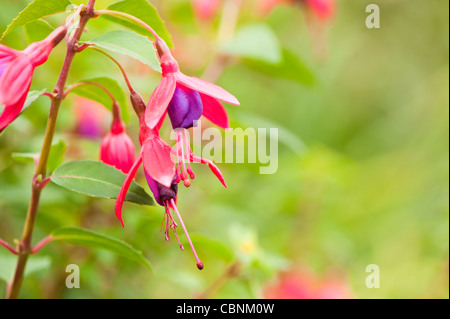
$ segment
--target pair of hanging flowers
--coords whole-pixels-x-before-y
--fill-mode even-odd
[[[152,95],[146,107],[139,94],[133,91],[131,101],[138,116],[140,125],[139,136],[141,148],[136,160],[130,169],[117,199],[115,209],[116,215],[123,225],[122,212],[123,203],[130,185],[136,174],[139,167],[143,164],[146,179],[157,203],[165,208],[164,222],[165,228],[165,240],[170,241],[169,231],[172,230],[182,250],[184,250],[184,246],[180,242],[176,230],[178,226],[174,218],[174,213],[178,217],[196,259],[198,268],[203,270],[203,265],[198,256],[176,205],[177,199],[178,185],[181,181],[188,188],[195,176],[190,163],[194,162],[207,164],[223,185],[226,186],[223,176],[215,164],[208,160],[197,156],[191,151],[189,139],[186,130],[194,126],[202,115],[223,128],[229,128],[229,122],[227,114],[221,102],[239,105],[238,99],[220,87],[197,78],[187,76],[180,72],[178,64],[172,55],[164,40],[158,37],[154,43],[162,69],[162,78]],[[167,114],[176,133],[176,148],[171,147],[160,138],[159,130]]]
[[[123,227],[122,211],[123,203],[131,183],[142,163],[146,179],[157,203],[164,207],[165,240],[170,241],[170,229],[175,236],[181,249],[184,250],[177,233],[178,224],[175,220],[175,214],[185,233],[194,255],[199,269],[203,269],[203,265],[198,256],[177,207],[178,184],[182,182],[188,188],[195,176],[191,166],[193,162],[206,164],[223,185],[227,188],[222,174],[215,164],[209,160],[196,156],[191,149],[187,129],[192,128],[202,115],[221,128],[229,128],[229,120],[222,102],[239,105],[238,100],[225,90],[213,84],[194,77],[187,76],[180,72],[179,66],[163,39],[154,33],[155,39],[154,43],[162,71],[162,78],[146,106],[139,94],[133,89],[126,78],[131,94],[131,102],[139,119],[139,139],[141,148],[136,158],[134,144],[126,132],[125,126],[121,118],[119,105],[111,94],[113,101],[113,119],[110,131],[103,139],[100,148],[100,159],[105,163],[115,167],[127,175],[116,201],[115,212]],[[29,90],[35,68],[46,62],[53,48],[66,36],[69,24],[55,30],[45,40],[31,44],[22,52],[0,45],[0,102],[4,107],[0,117],[0,132],[15,120],[21,113]],[[169,119],[176,134],[176,148],[169,146],[158,134],[166,115]],[[104,9],[96,12],[96,14],[108,13]]]

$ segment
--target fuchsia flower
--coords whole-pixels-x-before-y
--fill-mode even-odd
[[[141,146],[141,149],[126,178],[118,196],[115,207],[115,212],[123,227],[124,225],[122,214],[123,203],[131,183],[135,176],[139,168],[143,163],[146,176],[161,185],[167,188],[170,188],[174,179],[175,173],[175,164],[172,159],[172,148],[161,139],[157,130],[147,128],[141,115],[140,117],[140,132],[139,137]],[[165,200],[159,200],[158,196],[154,196],[158,203],[165,203]]]
[[[36,67],[46,62],[52,50],[64,37],[67,31],[67,26],[62,26],[53,31],[47,38],[41,41],[30,44],[25,50],[21,51],[15,50],[0,44],[0,104],[5,107],[0,116],[0,131],[7,127],[11,122],[15,120],[22,110],[31,84],[33,72]]]
[[[193,4],[194,11],[199,18],[203,20],[210,20],[214,15],[217,11],[222,2],[222,0],[193,0]]]
[[[190,148],[186,129],[192,127],[197,120],[203,115],[213,123],[223,128],[229,128],[229,122],[227,114],[221,102],[222,101],[230,104],[239,105],[239,101],[232,95],[223,89],[213,84],[197,78],[187,76],[180,72],[178,64],[171,54],[169,49],[162,39],[157,39],[155,43],[162,69],[162,80],[153,93],[147,106],[145,113],[145,122],[150,129],[158,129],[167,112],[177,135],[176,147],[177,163],[177,181],[183,180],[185,185],[189,187],[190,183],[188,176],[193,179],[194,175],[190,166],[189,161],[193,162],[195,157]],[[219,179],[224,183],[220,173],[211,163],[201,159],[203,163],[207,163]]]
[[[185,129],[192,127],[197,120],[203,115],[214,123],[224,128],[229,128],[228,117],[220,101],[240,105],[235,97],[220,87],[197,78],[189,77],[180,72],[177,61],[173,58],[168,47],[163,40],[157,37],[155,44],[161,64],[163,76],[161,82],[153,93],[147,107],[138,93],[132,90],[130,98],[134,109],[139,119],[139,139],[142,147],[136,160],[130,170],[118,195],[115,208],[116,215],[123,225],[122,213],[123,203],[130,185],[136,174],[139,167],[143,164],[147,182],[157,202],[165,208],[164,220],[166,241],[170,241],[169,229],[172,229],[181,249],[185,250],[176,233],[177,224],[174,219],[175,212],[186,235],[200,270],[204,267],[198,256],[176,205],[178,188],[178,183],[183,179],[185,187],[191,185],[188,176],[195,178],[189,163],[194,162],[206,164],[226,188],[225,181],[219,169],[210,161],[194,155]],[[159,130],[167,113],[177,134],[176,150],[171,147],[160,138]]]
[[[268,13],[273,10],[273,8],[282,3],[288,3],[292,4],[299,3],[303,3],[307,5],[307,7],[311,9],[319,19],[324,20],[324,21],[330,19],[334,15],[335,11],[335,0],[262,0],[260,3],[260,7],[263,12]]]
[[[166,241],[170,241],[169,230],[172,229],[179,243],[181,249],[184,250],[183,246],[180,242],[176,232],[177,224],[174,219],[171,210],[176,214],[181,223],[183,229],[189,242],[197,262],[197,267],[203,270],[203,264],[199,259],[176,205],[177,197],[177,188],[178,182],[176,176],[176,167],[173,157],[177,152],[161,139],[158,130],[160,123],[157,123],[155,128],[149,128],[145,122],[144,115],[145,105],[141,98],[136,92],[132,92],[131,99],[134,108],[139,118],[140,126],[140,130],[139,137],[142,147],[136,160],[132,166],[126,178],[118,196],[115,207],[115,212],[117,217],[124,227],[122,213],[123,203],[131,183],[135,176],[139,167],[143,164],[146,178],[149,186],[157,202],[165,208],[164,223],[166,225],[165,234]],[[207,164],[220,180],[224,183],[223,177],[217,167],[210,161],[196,156],[192,156],[192,161]]]
[[[129,172],[135,160],[135,148],[133,142],[126,132],[124,123],[119,119],[113,121],[110,133],[105,136],[101,144],[100,153],[100,158],[102,162],[115,167],[125,173]]]

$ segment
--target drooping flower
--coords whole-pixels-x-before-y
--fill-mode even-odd
[[[154,195],[156,201],[165,208],[165,218],[164,222],[166,226],[165,236],[166,240],[170,240],[169,233],[169,229],[173,230],[178,240],[176,229],[177,225],[174,220],[172,210],[177,216],[188,239],[197,262],[197,267],[203,270],[203,265],[200,261],[195,251],[194,247],[179,213],[176,205],[178,186],[176,171],[176,165],[173,157],[178,153],[173,148],[163,141],[159,135],[158,128],[162,123],[157,123],[156,128],[149,128],[146,123],[144,113],[146,107],[140,95],[136,91],[131,91],[131,100],[133,107],[139,118],[139,124],[140,128],[139,139],[142,147],[123,184],[116,201],[115,212],[123,227],[124,225],[122,214],[123,203],[131,183],[142,163],[148,184]],[[207,164],[216,176],[218,176],[222,183],[225,183],[221,174],[217,167],[210,161],[193,155],[192,160],[199,163]],[[184,248],[180,243],[180,248]]]
[[[193,0],[193,3],[192,3],[195,14],[201,19],[204,20],[209,20],[214,16],[222,2],[222,0]]]
[[[53,31],[47,38],[41,41],[30,44],[25,50],[21,51],[15,50],[0,44],[0,104],[5,107],[0,116],[0,132],[8,126],[11,122],[15,120],[22,110],[24,104],[30,87],[34,70],[38,66],[46,62],[52,50],[64,37],[67,31],[67,26],[62,26]]]
[[[158,129],[167,112],[177,135],[177,153],[178,181],[183,180],[185,185],[189,187],[190,183],[188,176],[192,179],[194,175],[188,161],[193,161],[194,156],[190,147],[187,135],[186,130],[194,125],[197,120],[203,115],[213,123],[223,128],[229,128],[229,122],[227,114],[221,102],[222,101],[230,104],[239,105],[239,101],[232,95],[223,89],[209,82],[193,77],[187,76],[180,72],[178,64],[172,55],[168,47],[162,39],[156,39],[155,44],[162,69],[162,80],[153,93],[151,97],[145,112],[145,121],[148,127],[152,129]]]
[[[161,139],[157,128],[149,128],[145,121],[144,115],[145,105],[139,94],[132,92],[131,101],[139,119],[139,140],[142,147],[136,160],[129,172],[127,179],[125,181],[121,191],[124,197],[139,167],[143,163],[145,171],[150,177],[160,184],[170,188],[174,179],[176,179],[176,166],[174,158],[177,154],[176,150],[171,147]],[[225,185],[223,177],[218,168],[209,160],[193,155],[189,157],[185,153],[183,160],[191,160],[198,163],[207,164],[211,170],[219,179]],[[116,207],[116,214],[123,224],[121,215],[122,207],[119,198]],[[122,203],[124,198],[123,196]]]
[[[135,148],[133,142],[126,132],[124,123],[119,119],[117,119],[112,122],[111,130],[104,138],[101,144],[100,151],[100,160],[107,164],[115,167],[125,173],[129,172],[135,160]]]
[[[161,139],[158,132],[155,130],[145,130],[144,136],[141,129],[140,139],[142,147],[123,184],[116,201],[115,210],[116,215],[124,228],[124,224],[122,214],[123,203],[131,183],[135,177],[139,167],[143,164],[146,175],[165,187],[170,188],[174,179],[175,173],[175,164],[172,159],[171,150],[172,148]]]

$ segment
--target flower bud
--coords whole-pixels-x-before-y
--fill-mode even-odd
[[[124,125],[121,120],[113,121],[111,131],[105,137],[101,143],[100,156],[101,161],[107,164],[115,167],[124,173],[128,173],[133,165],[135,158],[135,147],[130,137],[126,134]]]
[[[179,128],[188,128],[193,127],[194,122],[199,120],[202,114],[203,110],[202,100],[199,93],[197,92],[183,87],[177,86],[176,90],[170,103],[167,109],[168,114],[174,129]]]
[[[135,110],[137,116],[140,117],[145,111],[146,106],[140,94],[134,90],[133,89],[130,93],[130,100],[134,110]]]
[[[19,116],[21,112],[27,96],[31,84],[34,68],[46,62],[52,50],[64,37],[67,31],[67,27],[60,27],[55,30],[44,40],[30,44],[25,50],[21,51],[15,50],[0,44],[0,104],[6,106],[0,115],[0,132]]]

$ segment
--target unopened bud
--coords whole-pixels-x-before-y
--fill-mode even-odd
[[[145,111],[146,106],[140,94],[134,90],[132,90],[130,94],[130,100],[133,107],[138,117],[144,113]]]
[[[169,55],[171,54],[169,48],[163,39],[159,38],[157,38],[154,42],[154,46],[157,51],[159,57],[161,60],[164,56]]]

